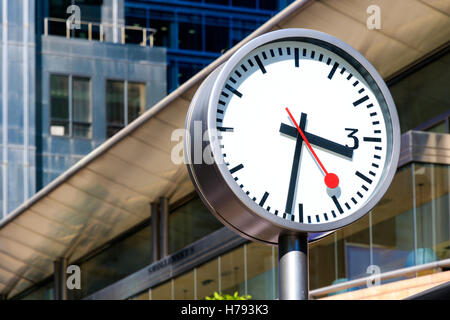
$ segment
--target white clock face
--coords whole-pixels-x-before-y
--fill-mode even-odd
[[[363,76],[351,63],[329,50],[319,45],[298,41],[279,41],[266,44],[252,51],[239,62],[228,76],[217,104],[216,123],[220,140],[220,154],[242,195],[248,197],[264,210],[283,219],[305,224],[319,224],[335,222],[351,215],[369,201],[380,183],[392,146],[392,125],[386,105],[374,82]]]

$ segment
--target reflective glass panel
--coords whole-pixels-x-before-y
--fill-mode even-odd
[[[197,268],[197,282],[196,286],[197,290],[197,299],[204,300],[206,296],[212,296],[213,293],[219,291],[218,264],[218,260],[217,258]]]
[[[145,84],[141,83],[135,83],[129,82],[128,85],[128,123],[130,123],[145,112],[146,104]]]
[[[107,128],[107,138],[112,136],[119,131],[124,127],[124,81],[118,81],[108,80],[106,86],[106,106]]]
[[[50,75],[50,99],[51,115],[50,132],[52,135],[65,136],[70,136],[69,121],[69,77],[61,75]]]
[[[72,82],[72,98],[73,120],[73,136],[78,137],[91,138],[91,115],[90,82],[89,78],[85,78],[73,77]]]

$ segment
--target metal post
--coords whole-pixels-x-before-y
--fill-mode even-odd
[[[157,202],[153,202],[150,204],[151,218],[151,227],[152,249],[152,262],[156,262],[157,261],[161,258],[160,245],[159,241],[160,237],[160,228],[159,211],[159,207]]]
[[[54,261],[54,299],[57,300],[67,300],[68,298],[68,294],[66,282],[67,280],[67,275],[66,271],[67,269],[67,258],[59,258],[58,260]]]
[[[169,216],[168,199],[161,196],[160,201],[159,209],[160,213],[160,248],[161,258],[166,257],[169,253],[169,240],[168,236],[169,230]]]
[[[308,260],[308,237],[307,232],[303,234],[291,234],[281,235],[279,238],[279,300],[307,300],[309,293]]]

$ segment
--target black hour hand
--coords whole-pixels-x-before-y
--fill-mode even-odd
[[[315,135],[308,132],[304,132],[306,137],[311,144],[316,146],[336,153],[348,158],[352,159],[353,155],[353,149],[326,139]],[[297,139],[298,132],[296,128],[292,126],[282,123],[280,127],[280,132]]]

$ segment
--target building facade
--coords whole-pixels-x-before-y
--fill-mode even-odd
[[[2,57],[0,81],[2,114],[1,122],[2,162],[0,200],[1,204],[0,217],[4,218],[36,192],[41,189],[126,125],[131,122],[166,95],[166,49],[121,42],[120,36],[124,20],[123,16],[124,8],[123,1],[22,1],[5,1],[1,2],[2,36],[1,47]],[[66,20],[69,16],[67,9],[72,3],[80,7],[81,21],[95,23],[94,27],[89,27],[89,23],[82,23],[79,29],[74,29],[67,33]],[[103,34],[100,42],[100,27]]]
[[[172,0],[168,1],[154,0],[125,0],[125,24],[156,29],[155,46],[167,47],[168,75],[168,88],[170,92],[186,81],[227,50],[231,48],[282,9],[292,2],[292,0],[201,0],[196,1],[188,0]],[[141,41],[139,36],[129,40],[137,42]]]

